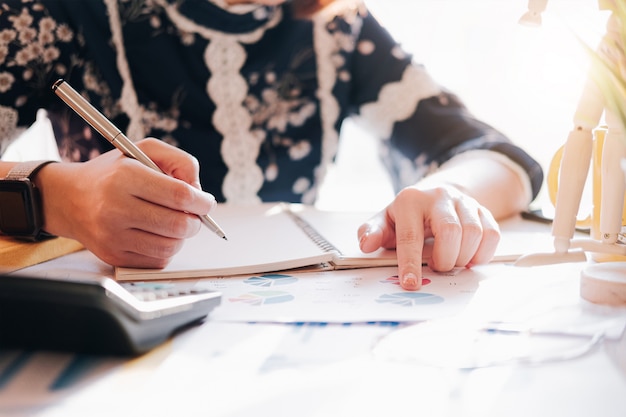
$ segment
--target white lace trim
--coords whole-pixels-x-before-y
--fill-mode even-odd
[[[400,81],[386,84],[380,91],[377,101],[363,105],[360,110],[360,115],[354,118],[356,122],[378,138],[387,139],[391,137],[393,127],[396,122],[409,118],[414,112],[420,100],[440,94],[442,90],[433,80],[423,68],[415,65],[410,65],[405,71]]]
[[[248,92],[248,86],[240,71],[246,59],[246,53],[241,44],[258,41],[267,29],[276,25],[283,16],[279,9],[266,24],[251,32],[242,34],[228,34],[198,25],[178,12],[174,5],[170,5],[162,0],[156,0],[163,6],[172,22],[185,31],[195,33],[210,41],[204,53],[205,62],[212,75],[207,82],[207,92],[217,107],[212,120],[217,130],[223,137],[221,148],[222,157],[228,169],[222,187],[227,202],[244,204],[259,203],[258,193],[263,184],[264,179],[262,170],[256,163],[262,142],[251,132],[252,118],[243,105]]]
[[[264,179],[262,170],[256,163],[262,141],[251,132],[252,118],[249,112],[242,105],[248,91],[248,86],[243,77],[238,74],[245,60],[245,51],[239,42],[226,36],[212,39],[205,53],[205,61],[212,74],[207,84],[207,92],[216,104],[216,109],[213,115],[213,123],[215,127],[223,136],[221,151],[223,159],[229,170],[224,179],[222,186],[223,193],[228,202],[243,203],[259,203],[260,199],[257,194],[263,184]]]
[[[143,110],[138,101],[126,55],[117,0],[105,0],[105,2],[109,16],[109,22],[112,34],[112,39],[116,52],[116,63],[123,82],[120,100],[121,109],[129,116],[129,125],[126,134],[131,140],[136,141],[144,138],[146,130],[143,124]]]
[[[333,92],[337,77],[337,70],[333,56],[341,51],[338,42],[328,30],[327,25],[332,18],[345,12],[349,9],[354,8],[358,1],[348,0],[350,1],[338,1],[317,13],[313,18],[313,40],[317,66],[318,89],[317,96],[320,102],[320,113],[322,130],[321,159],[320,164],[314,169],[314,185],[302,195],[302,203],[311,204],[315,202],[321,184],[337,152],[339,139],[339,133],[335,127],[340,114],[340,106]],[[360,27],[356,27],[352,34],[360,33]],[[356,25],[360,24],[361,19],[352,23]],[[296,184],[301,180],[296,179]]]
[[[212,120],[216,128],[223,136],[221,155],[228,169],[222,188],[225,197],[228,202],[245,204],[261,202],[258,193],[264,182],[263,172],[256,163],[262,142],[250,130],[253,120],[243,105],[249,87],[240,72],[246,58],[245,51],[241,44],[258,41],[267,29],[275,26],[282,18],[281,9],[277,10],[266,24],[252,32],[241,34],[228,34],[199,25],[179,13],[175,4],[169,4],[164,0],[155,0],[166,12],[173,23],[181,29],[195,33],[210,41],[204,54],[205,62],[213,75],[207,83],[207,92],[217,106]],[[314,43],[318,65],[319,97],[322,128],[322,153],[320,165],[315,169],[315,184],[320,184],[337,151],[339,134],[335,127],[340,111],[339,105],[332,92],[338,75],[331,56],[338,52],[338,45],[326,26],[328,21],[345,9],[360,2],[352,0],[336,1],[333,6],[325,8],[314,17]],[[127,133],[129,137],[142,138],[145,133],[142,114],[143,110],[138,102],[125,53],[119,13],[116,0],[105,0],[117,55],[117,63],[123,82],[120,104],[131,120]],[[317,195],[317,187],[313,187],[303,195],[303,202],[313,203]],[[220,0],[210,0],[220,6],[227,4]]]
[[[321,155],[320,165],[314,169],[315,180],[314,184],[319,184],[323,178],[333,157],[336,153],[339,137],[334,125],[339,115],[339,106],[332,92],[336,79],[336,69],[333,64],[332,55],[338,52],[338,47],[331,34],[326,27],[327,21],[322,14],[313,19],[313,30],[314,48],[316,53],[318,85],[317,96],[320,102],[320,111],[322,132]],[[317,189],[315,185],[302,196],[302,203],[313,203],[317,195]]]

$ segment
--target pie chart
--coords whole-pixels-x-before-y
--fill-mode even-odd
[[[382,304],[391,304],[408,307],[419,305],[426,305],[442,303],[444,298],[435,294],[415,292],[404,292],[400,293],[383,294],[375,301]]]
[[[229,299],[229,301],[242,303],[255,306],[259,306],[271,304],[277,304],[291,301],[295,299],[293,295],[287,292],[281,291],[253,291]]]
[[[298,281],[297,278],[289,275],[279,274],[266,274],[259,276],[254,276],[244,280],[245,283],[256,286],[263,287],[270,287],[284,285],[292,284]]]

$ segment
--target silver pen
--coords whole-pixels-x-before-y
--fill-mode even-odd
[[[164,173],[148,156],[131,141],[110,121],[75,90],[64,79],[59,79],[53,84],[52,89],[64,102],[113,145],[127,156],[135,159],[147,166],[159,172]],[[207,214],[203,215],[198,215],[203,224],[220,237],[227,240],[226,236],[220,226]]]

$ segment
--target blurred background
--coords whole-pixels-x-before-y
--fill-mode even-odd
[[[598,10],[598,0],[549,0],[540,27],[523,26],[517,22],[528,10],[529,0],[365,0],[370,10],[414,59],[425,66],[437,81],[459,95],[474,114],[503,132],[540,162],[546,172],[552,156],[565,141],[572,126],[573,114],[583,87],[589,62],[582,42],[595,47],[605,30],[608,12]],[[387,174],[378,160],[377,142],[369,134],[347,121],[342,131],[337,163],[330,169],[317,203],[320,208],[342,210],[379,210],[388,204],[394,196]],[[57,150],[48,128],[41,122],[29,132],[33,139],[49,137],[48,141],[35,147],[27,146],[4,153],[3,158],[19,160],[23,150],[32,159],[48,159]],[[543,207],[549,216],[552,210],[545,186],[533,206]],[[588,211],[591,199],[584,196],[580,211]],[[584,192],[590,194],[589,185]]]
[[[584,82],[589,61],[581,41],[595,47],[604,32],[608,13],[598,10],[597,0],[550,0],[542,17],[542,27],[521,26],[518,21],[528,9],[528,0],[365,0],[371,11],[413,57],[425,66],[436,80],[459,95],[475,115],[505,133],[540,162],[546,171],[552,156],[565,141],[572,126],[572,119]],[[332,168],[320,196],[318,207],[335,209],[379,209],[385,206],[393,196],[386,174],[378,161],[376,142],[366,133],[348,122],[344,128],[336,166]],[[545,186],[535,204],[551,210]]]

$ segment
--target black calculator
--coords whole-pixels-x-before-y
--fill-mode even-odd
[[[53,350],[92,354],[121,355],[136,355],[144,353],[162,343],[188,327],[201,323],[221,301],[221,294],[185,282],[175,283],[144,282],[140,283],[120,283],[108,277],[91,277],[82,279],[73,277],[54,278],[16,273],[0,275],[0,349]]]

